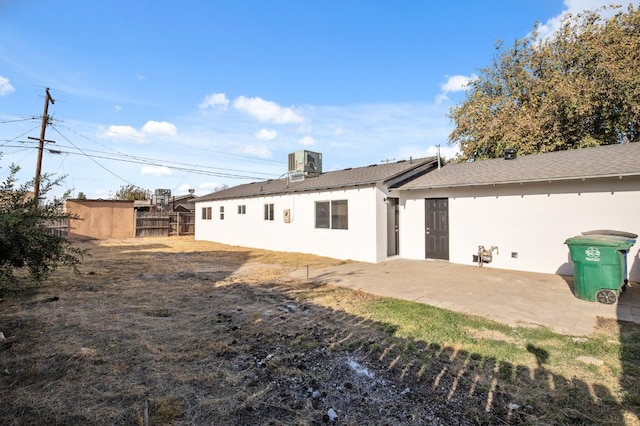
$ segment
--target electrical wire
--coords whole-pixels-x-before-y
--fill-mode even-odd
[[[33,117],[28,118],[19,119],[4,121],[0,121],[0,124],[13,123],[18,122],[35,120],[37,118]]]
[[[0,113],[0,116],[12,117],[16,117],[22,119],[28,120],[30,119],[34,119],[41,120],[42,117],[35,117],[32,115],[24,115],[14,114],[4,113]]]
[[[105,155],[89,154],[86,152],[97,152],[94,150],[83,150],[74,146],[72,148],[76,149],[80,152],[47,149],[51,154],[62,154],[83,156],[91,160],[107,171],[125,182],[130,183],[123,178],[119,177],[95,160],[99,159],[152,166],[163,167],[192,174],[196,174],[214,177],[220,177],[238,179],[250,179],[259,180],[264,179],[264,176],[259,176],[243,174],[227,173],[216,171],[210,171],[198,169],[198,167],[215,169],[219,170],[236,171],[235,169],[226,169],[214,168],[206,166],[190,165],[183,163],[169,162],[163,163],[162,160],[157,160],[133,157],[127,158]],[[39,149],[36,146],[30,147],[6,145],[6,147],[21,148],[21,150],[34,149]],[[260,174],[271,177],[276,177],[276,175],[257,172],[254,174]],[[179,166],[170,164],[185,164],[185,167]],[[244,173],[243,170],[238,172]]]
[[[276,177],[275,174],[209,166],[200,165],[131,155],[120,152],[93,140],[64,125],[59,126],[56,122],[65,123],[58,120],[51,120],[48,125],[70,145],[59,145],[55,147],[70,149],[68,150],[47,150],[52,154],[76,155],[85,157],[113,176],[128,184],[133,184],[109,169],[96,160],[97,159],[168,168],[190,174],[196,174],[208,176],[236,179],[248,179],[259,180]],[[110,152],[80,148],[61,132],[60,128],[68,130],[80,137],[106,149]],[[30,143],[32,142],[16,140],[40,127],[36,126],[12,139],[2,140],[1,146],[7,148],[20,148],[19,150],[37,149],[37,146],[29,147],[22,145],[7,145],[12,142]],[[209,151],[226,157],[237,158],[247,161],[284,164],[284,162],[219,152]],[[23,116],[23,119],[13,121],[26,121],[38,118]]]
[[[59,135],[72,145],[86,157],[97,165],[104,170],[115,177],[130,185],[134,185],[132,183],[113,172],[95,160],[93,157],[89,156],[85,153],[70,140],[67,137],[57,130],[57,128],[53,126],[51,126]]]
[[[40,126],[36,126],[19,135],[12,139],[3,140],[5,143],[0,144],[0,146],[5,146],[7,142],[8,143],[11,142],[15,142],[15,141],[28,133],[32,132],[33,131],[39,127]]]
[[[81,149],[60,132],[57,126],[50,126],[67,141],[72,145],[71,147],[64,145],[56,145],[61,148],[69,148],[78,150],[81,154],[71,151],[61,151],[61,153],[67,153],[73,155],[81,155],[95,158],[160,167],[165,167],[176,170],[191,173],[216,177],[221,177],[239,179],[254,179],[259,180],[268,177],[275,177],[274,174],[258,172],[248,172],[244,170],[224,168],[210,166],[198,165],[154,158],[140,157],[122,153],[111,149],[112,153],[102,151],[87,149]],[[102,144],[97,144],[104,147]]]
[[[246,161],[261,163],[282,164],[287,164],[286,162],[268,159],[251,157],[249,156],[217,151],[208,150],[206,151],[210,153],[227,157],[240,159]],[[84,135],[80,134],[73,129],[67,126],[55,124],[61,127],[65,128],[78,136],[88,141],[118,154],[128,156],[128,154],[124,154],[117,151],[110,147],[104,145]],[[59,121],[63,124],[65,122]]]

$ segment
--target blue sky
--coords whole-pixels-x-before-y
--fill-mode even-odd
[[[562,14],[611,3],[602,0],[368,1],[355,0],[241,1],[124,1],[0,0],[0,176],[3,180],[11,163],[21,166],[20,179],[29,180],[35,171],[38,144],[27,137],[39,137],[46,86],[56,102],[48,107],[52,123],[45,136],[56,143],[47,145],[43,157],[43,172],[65,177],[59,191],[84,192],[89,198],[108,198],[123,185],[132,184],[146,189],[167,188],[176,196],[194,188],[197,195],[205,195],[217,187],[279,177],[286,173],[287,153],[304,149],[323,153],[324,171],[434,155],[439,144],[445,156],[452,157],[456,148],[447,144],[452,125],[447,116],[449,109],[464,100],[464,85],[492,60],[497,39],[508,45],[528,34],[537,20],[551,32]]]

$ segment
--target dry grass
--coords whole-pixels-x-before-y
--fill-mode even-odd
[[[82,264],[80,276],[61,270],[47,282],[31,291],[9,292],[0,300],[0,329],[7,339],[0,341],[0,396],[3,424],[50,424],[55,425],[144,424],[146,412],[152,425],[191,424],[323,424],[330,421],[329,409],[336,410],[339,424],[553,424],[560,418],[567,424],[634,422],[610,391],[571,377],[512,363],[471,352],[463,347],[396,337],[394,324],[355,314],[352,308],[378,300],[364,293],[292,280],[288,273],[309,266],[317,268],[339,263],[334,259],[225,246],[183,237],[121,240],[85,243],[92,253]],[[516,408],[508,404],[533,398],[563,398],[561,411],[548,418],[549,401]],[[587,404],[577,408],[570,398],[578,398]],[[553,389],[574,389],[568,394]]]

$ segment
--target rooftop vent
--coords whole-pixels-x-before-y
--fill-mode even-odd
[[[504,159],[507,160],[515,159],[516,157],[516,150],[514,149],[505,149],[504,152]]]

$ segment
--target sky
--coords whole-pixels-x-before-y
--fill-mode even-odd
[[[88,198],[111,198],[122,186],[133,185],[147,190],[170,189],[173,195],[182,195],[193,189],[199,197],[222,187],[282,177],[287,173],[287,154],[302,149],[322,153],[324,171],[432,156],[439,150],[449,159],[458,151],[447,142],[453,127],[448,111],[465,100],[465,86],[493,61],[498,40],[508,47],[525,36],[540,22],[542,33],[552,33],[563,15],[612,3],[605,0],[490,0],[479,1],[377,0],[191,0],[187,1],[145,0],[0,0],[0,179],[5,180],[11,163],[21,167],[18,178],[22,183],[34,178],[37,159],[40,134],[47,87],[54,102],[48,104],[47,142],[42,157],[42,172],[62,180],[50,196],[84,193]]]

